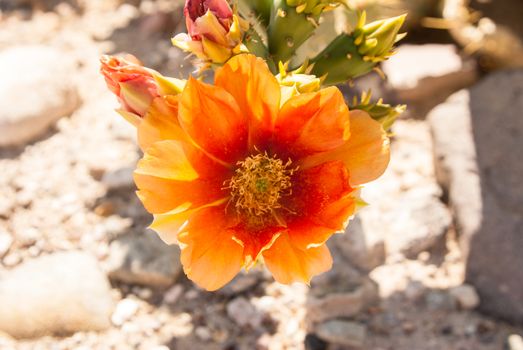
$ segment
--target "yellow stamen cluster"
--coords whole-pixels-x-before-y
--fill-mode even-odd
[[[226,189],[230,190],[231,201],[239,214],[246,214],[249,216],[263,216],[270,213],[274,213],[274,210],[282,207],[280,200],[283,196],[291,195],[291,177],[296,170],[290,167],[293,161],[289,160],[285,163],[279,158],[269,156],[266,152],[247,157],[245,160],[237,162],[237,168],[233,177],[224,184]]]

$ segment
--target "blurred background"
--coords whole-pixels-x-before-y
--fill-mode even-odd
[[[185,29],[181,0],[0,0],[0,349],[210,349],[237,350],[322,349],[425,350],[523,349],[523,142],[523,2],[519,0],[412,0],[352,1],[353,7],[367,10],[371,20],[408,12],[407,35],[394,56],[380,67],[388,78],[373,73],[342,89],[348,98],[369,88],[388,103],[409,105],[392,130],[392,161],[385,175],[362,190],[368,204],[350,224],[347,235],[337,235],[329,242],[335,261],[333,270],[314,279],[311,285],[278,285],[262,267],[240,275],[219,292],[209,293],[194,286],[181,272],[178,247],[165,245],[147,227],[151,219],[135,196],[132,171],[139,157],[133,128],[113,111],[118,105],[98,72],[100,54],[129,52],[140,58],[145,65],[177,78],[194,71],[185,54],[170,45],[170,36]],[[314,50],[331,30],[342,30],[349,15],[341,8],[332,13],[308,50]]]

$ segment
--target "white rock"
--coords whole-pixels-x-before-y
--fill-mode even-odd
[[[243,297],[237,297],[228,303],[226,308],[227,314],[234,322],[240,326],[245,326],[249,325],[254,329],[258,327],[262,323],[263,316],[248,300]]]
[[[71,114],[79,104],[79,97],[76,89],[72,82],[71,73],[75,71],[75,67],[68,54],[46,46],[18,46],[6,49],[0,53],[0,105],[2,109],[0,113],[0,147],[21,145],[33,140],[44,133],[55,122],[61,117]]]
[[[211,339],[212,337],[211,331],[206,327],[200,326],[198,328],[197,326],[194,332],[196,336],[200,339],[204,341],[207,341]]]
[[[114,312],[111,317],[111,321],[115,326],[119,326],[123,325],[126,321],[130,320],[137,312],[139,308],[138,303],[134,300],[127,298],[119,301]]]
[[[27,338],[58,333],[62,334],[83,331],[104,330],[110,326],[110,318],[114,305],[111,295],[110,287],[106,277],[100,269],[96,260],[91,256],[82,252],[70,252],[56,253],[31,260],[14,269],[3,274],[0,279],[0,330],[5,332],[17,338]]]
[[[523,350],[523,339],[520,335],[516,334],[513,334],[509,336],[507,340],[508,350]]]
[[[350,321],[332,320],[323,323],[318,326],[316,332],[318,337],[327,342],[357,348],[362,348],[365,342],[367,333],[367,328],[362,324]]]
[[[463,285],[452,288],[449,291],[450,295],[454,298],[461,309],[466,310],[471,310],[477,307],[480,303],[480,299],[474,287],[470,285],[464,284]]]
[[[391,224],[386,228],[388,232],[386,237],[387,249],[388,253],[400,253],[409,257],[416,256],[423,251],[432,248],[436,243],[444,238],[452,219],[449,210],[438,198],[413,190],[401,195],[398,199],[397,207],[384,215]]]
[[[395,87],[408,88],[416,88],[421,80],[428,77],[439,77],[459,71],[463,68],[463,62],[457,51],[456,46],[452,45],[429,44],[423,45],[413,45],[405,44],[398,47],[397,52],[393,59],[383,62],[383,71],[387,74],[388,82]]]
[[[393,59],[384,62],[382,68],[387,77],[388,84],[402,103],[437,102],[442,101],[455,91],[471,85],[478,78],[474,61],[464,61],[457,51],[457,47],[453,45],[430,44],[420,45],[407,45],[400,45]]]
[[[10,248],[13,242],[13,238],[7,233],[2,231],[0,231],[0,258],[4,257],[6,255]]]

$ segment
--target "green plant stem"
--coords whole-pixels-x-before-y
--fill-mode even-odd
[[[268,29],[268,36],[269,52],[276,64],[278,61],[285,62],[291,59],[295,52],[314,32],[319,16],[313,16],[309,14],[302,13],[298,14],[295,8],[287,5],[285,0],[274,0],[274,5],[272,9],[270,23]]]
[[[364,61],[362,55],[358,52],[358,48],[355,44],[352,36],[348,34],[344,33],[335,38],[327,47],[309,62],[314,65],[311,73],[319,77],[326,75],[323,85],[333,85],[343,83],[349,80],[370,72],[377,64],[369,61]]]

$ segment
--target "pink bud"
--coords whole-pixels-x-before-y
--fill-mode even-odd
[[[101,72],[104,76],[107,86],[118,98],[121,104],[123,110],[133,113],[141,117],[143,117],[154,98],[160,96],[158,85],[151,72],[144,68],[138,60],[133,55],[127,55],[125,58],[105,55],[100,58],[101,64]]]
[[[209,11],[217,18],[219,22],[227,32],[229,30],[233,17],[233,13],[229,5],[226,0],[186,0],[184,11],[186,19],[186,24],[189,35],[194,39],[197,40],[201,39],[201,34],[195,23],[198,19],[203,16]]]

